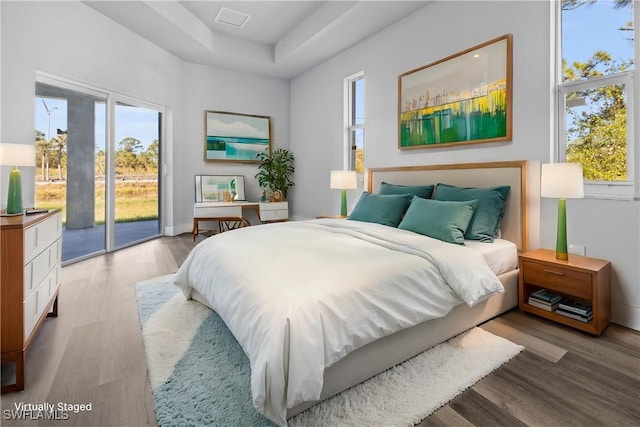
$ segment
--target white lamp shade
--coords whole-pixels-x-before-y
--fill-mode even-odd
[[[541,177],[541,196],[543,197],[564,199],[569,198],[580,198],[584,197],[584,191],[583,172],[582,165],[578,163],[553,163],[551,164],[542,164]]]
[[[36,166],[36,156],[35,145],[30,144],[0,143],[0,165],[17,166]]]
[[[357,189],[357,182],[356,171],[332,170],[330,178],[330,189]]]

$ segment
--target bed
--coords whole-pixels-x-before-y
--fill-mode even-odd
[[[466,330],[517,306],[517,252],[527,250],[527,163],[523,161],[368,169],[367,188],[376,191],[389,182],[402,187],[441,183],[463,187],[510,186],[495,243],[468,242],[464,245],[453,245],[403,229],[368,222],[328,219],[294,222],[241,229],[205,240],[194,249],[176,275],[176,285],[181,287],[186,297],[195,299],[217,311],[243,348],[251,361],[253,402],[256,409],[280,425],[286,424],[286,419],[317,403]],[[265,248],[273,247],[275,255],[294,245],[294,250],[284,257],[262,255]],[[367,259],[357,257],[366,249]],[[460,266],[453,259],[464,259]]]

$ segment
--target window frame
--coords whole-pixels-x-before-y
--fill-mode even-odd
[[[566,113],[566,94],[573,92],[620,84],[625,84],[626,106],[626,113],[627,167],[627,181],[598,181],[584,180],[585,195],[596,197],[619,198],[626,198],[633,197],[633,186],[635,178],[633,157],[634,153],[634,96],[633,71],[626,72],[594,78],[561,83],[558,87],[558,130],[557,159],[562,162],[566,161],[567,141],[566,136],[567,132]]]
[[[360,71],[349,76],[344,79],[344,100],[345,112],[344,155],[343,166],[344,170],[356,170],[355,166],[356,160],[356,151],[357,147],[354,138],[355,132],[362,129],[363,135],[363,154],[364,152],[365,138],[364,136],[365,132],[366,114],[361,123],[356,123],[356,107],[355,105],[356,101],[355,92],[356,82],[365,78],[364,71]],[[363,181],[364,171],[357,174],[359,183]]]
[[[640,175],[638,171],[640,164],[640,158],[639,135],[635,124],[638,119],[640,97],[636,92],[640,86],[638,81],[640,74],[635,70],[588,79],[566,82],[562,82],[562,1],[551,2],[552,38],[556,42],[551,44],[555,49],[555,62],[552,66],[556,84],[553,92],[555,97],[554,108],[554,116],[555,130],[552,144],[551,161],[564,162],[566,158],[565,95],[570,92],[615,84],[624,83],[627,100],[627,181],[585,181],[584,186],[585,197],[592,198],[632,200],[640,198]],[[640,40],[640,7],[634,3],[633,10],[634,29],[633,34],[634,41]],[[634,64],[640,64],[639,43],[635,42],[633,47],[634,57]]]

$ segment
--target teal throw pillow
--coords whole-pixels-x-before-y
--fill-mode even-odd
[[[409,194],[412,196],[416,196],[427,199],[431,198],[435,185],[407,185],[391,184],[384,182],[382,182],[380,187],[379,194],[383,195],[398,194]]]
[[[450,201],[441,201],[430,199],[423,199],[418,197],[414,197],[405,215],[398,228],[421,234],[450,243],[460,244],[464,244],[464,236],[478,204],[478,200],[460,202]]]
[[[471,240],[477,240],[485,242],[493,242],[499,230],[506,206],[506,200],[511,186],[499,186],[482,188],[470,187],[460,187],[439,183],[436,187],[433,196],[433,200],[448,201],[462,201],[477,200],[478,204],[474,215],[465,234],[465,238]]]
[[[411,200],[411,196],[407,194],[403,195],[382,195],[363,192],[352,212],[348,217],[348,220],[354,220],[377,223],[393,227],[397,227],[401,220]]]

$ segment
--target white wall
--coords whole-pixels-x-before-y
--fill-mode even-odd
[[[35,78],[37,70],[137,97],[161,105],[173,105],[178,95],[182,63],[172,55],[141,38],[79,2],[2,2],[2,108],[2,138],[13,141],[33,141]]]
[[[498,2],[433,2],[406,18],[292,80],[291,85],[291,147],[296,156],[296,186],[294,190],[293,207],[298,218],[311,218],[319,214],[335,214],[339,212],[339,193],[328,188],[329,170],[343,168],[343,78],[364,69],[366,79],[365,96],[366,131],[365,167],[373,167],[523,159],[548,162],[550,154],[551,114],[551,29],[550,6],[547,1]],[[397,77],[401,73],[438,60],[506,33],[513,33],[513,141],[506,143],[479,144],[465,147],[401,151],[397,149]],[[610,259],[613,265],[613,321],[640,330],[640,219],[638,202],[584,199],[568,202],[569,243],[587,245],[587,255]],[[542,200],[540,230],[532,229],[532,241],[540,240],[542,247],[555,248],[556,204],[551,200]],[[353,207],[362,189],[350,193],[349,204]]]
[[[1,84],[2,88],[2,126],[0,140],[9,142],[30,143],[34,142],[35,98],[35,86],[36,72],[43,72],[84,84],[128,95],[152,103],[168,107],[176,105],[180,91],[182,62],[170,54],[136,35],[79,2],[4,2],[0,3],[2,10],[2,50]],[[25,206],[33,206],[34,194],[34,167],[25,174],[29,184],[23,185]],[[170,223],[173,209],[166,209],[167,218]],[[6,197],[6,189],[3,188],[2,197]],[[167,199],[171,197],[169,184]]]
[[[248,200],[260,200],[260,191],[255,176],[257,169],[257,164],[208,162],[204,160],[204,110],[222,111],[271,116],[271,129],[273,148],[289,148],[289,83],[283,80],[192,64],[184,64],[182,77],[183,81],[181,129],[177,130],[174,143],[174,156],[172,168],[179,174],[174,180],[176,191],[174,198],[175,220],[176,233],[190,231],[193,215],[193,176],[197,174],[224,174],[245,175],[246,196]],[[250,222],[255,223],[258,219],[250,217]]]
[[[371,167],[517,159],[543,159],[549,153],[549,73],[548,34],[550,26],[548,16],[549,4],[542,2],[469,2],[434,2],[377,34],[294,79],[291,84],[291,138],[300,174],[296,176],[294,211],[301,217],[312,217],[321,213],[337,213],[339,209],[339,193],[328,188],[329,169],[342,169],[343,147],[343,78],[364,69],[366,79],[365,96],[366,129],[365,166]],[[422,150],[397,150],[397,78],[401,73],[435,61],[507,33],[514,34],[513,51],[513,142],[483,144],[454,148],[434,148]],[[352,191],[349,202],[353,206],[360,191]]]
[[[612,297],[613,301],[612,310],[614,322],[640,330],[640,203],[636,201],[604,200],[593,199],[567,200],[567,237],[569,243],[585,246],[587,256],[606,259],[612,261]],[[542,199],[541,216],[546,219],[543,224],[541,242],[543,247],[555,248],[556,233],[557,201],[550,199]]]
[[[83,4],[79,2],[1,2],[1,96],[1,141],[32,144],[34,136],[34,103],[36,70],[85,84],[134,97],[147,102],[167,107],[164,161],[168,167],[163,195],[165,232],[171,235],[191,230],[195,174],[245,174],[248,197],[259,198],[258,186],[253,177],[257,171],[256,165],[223,164],[204,161],[204,110],[215,110],[272,116],[272,136],[276,147],[289,148],[289,83],[281,80],[232,71],[186,63]],[[23,174],[24,206],[33,206],[34,168],[25,168]],[[1,198],[6,201],[6,183],[2,182]]]

